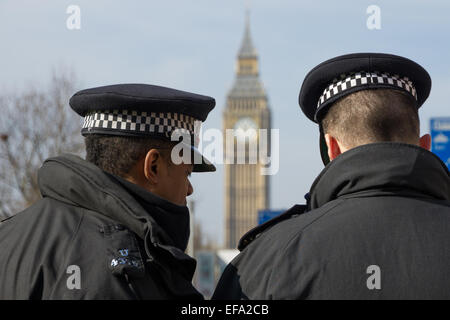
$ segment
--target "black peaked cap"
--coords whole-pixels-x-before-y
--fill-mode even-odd
[[[154,85],[142,84],[118,84],[82,90],[73,95],[69,102],[72,109],[80,115],[85,116],[88,112],[118,109],[126,109],[138,111],[167,112],[172,112],[179,113],[191,116],[201,121],[205,121],[209,112],[215,107],[215,98]]]
[[[205,121],[209,113],[215,106],[214,98],[164,87],[145,84],[118,84],[82,90],[73,95],[69,102],[72,109],[85,119],[81,131],[82,135],[97,134],[121,136],[147,137],[151,136],[171,141],[171,133],[178,129],[187,130],[191,136],[191,149],[202,158],[202,162],[194,165],[194,171],[199,172],[216,171],[215,166],[202,156],[196,145],[199,132],[196,132],[196,123]]]
[[[409,78],[414,86],[417,93],[417,106],[420,107],[428,97],[431,89],[431,79],[427,71],[415,62],[403,57],[390,54],[378,53],[355,53],[336,57],[326,61],[313,68],[306,76],[302,85],[299,96],[299,104],[304,114],[311,120],[315,122],[320,122],[331,104],[339,99],[351,93],[362,90],[384,88],[396,89],[385,84],[367,82],[367,84],[353,87],[339,94],[334,96],[318,107],[318,102],[325,89],[336,79],[339,79],[343,74],[347,75],[356,72],[374,72],[387,73]]]

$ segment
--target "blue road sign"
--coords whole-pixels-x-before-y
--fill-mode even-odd
[[[430,121],[430,129],[432,141],[431,151],[437,155],[447,166],[449,169],[450,163],[450,117],[441,117],[439,118],[432,118]]]
[[[277,216],[286,211],[287,210],[271,210],[265,209],[267,210],[259,210],[258,213],[258,225],[259,225]]]

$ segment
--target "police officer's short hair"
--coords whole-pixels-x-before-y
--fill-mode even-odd
[[[170,159],[171,149],[175,143],[155,138],[146,138],[119,136],[113,136],[97,134],[93,134],[85,137],[86,153],[86,160],[94,164],[106,172],[123,177],[127,175],[130,171],[147,153],[150,149],[158,149],[165,160],[170,164]]]
[[[420,132],[420,125],[417,107],[413,98],[409,95],[399,90],[385,89],[379,89],[375,90],[368,90],[358,91],[344,97],[333,104],[322,121],[324,133],[328,133],[337,138],[345,147],[352,148],[364,144],[387,141],[411,143],[417,143]]]
[[[427,71],[417,63],[407,58],[395,55],[383,53],[353,53],[336,57],[323,62],[312,69],[306,76],[302,84],[299,95],[299,104],[304,114],[312,121],[319,124],[320,137],[319,142],[321,157],[325,165],[329,164],[328,149],[324,136],[325,126],[327,131],[335,130],[334,135],[345,147],[350,148],[367,143],[388,141],[418,144],[419,140],[419,125],[417,111],[410,110],[413,105],[417,110],[424,104],[430,94],[431,86],[431,78]],[[330,109],[334,109],[333,114],[328,115],[328,119],[323,121]],[[401,105],[406,106],[405,110],[399,109]],[[409,97],[397,93],[392,90],[401,92]],[[374,109],[375,105],[379,105],[381,109]],[[360,91],[365,93],[355,94]]]

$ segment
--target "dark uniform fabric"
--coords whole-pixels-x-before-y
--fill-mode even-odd
[[[284,219],[263,231],[250,242],[225,270],[214,293],[214,299],[450,299],[450,279],[447,274],[450,267],[450,181],[448,168],[433,153],[419,147],[400,143],[377,143],[357,147],[342,154],[325,167],[312,186],[307,212]],[[374,274],[370,266],[379,266],[379,289],[369,285]]]
[[[0,224],[0,300],[5,299],[204,299],[191,284],[196,261],[184,253],[189,235],[189,213],[187,207],[177,206],[121,179],[107,174],[94,165],[72,155],[65,155],[46,160],[39,172],[39,184],[43,199]]]

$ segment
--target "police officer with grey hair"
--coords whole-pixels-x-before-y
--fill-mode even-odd
[[[240,253],[226,268],[213,295],[213,299],[450,299],[450,280],[447,274],[450,267],[450,180],[448,169],[438,157],[429,151],[431,139],[428,133],[420,138],[418,110],[425,102],[431,89],[431,77],[420,65],[406,58],[389,54],[371,53],[356,53],[337,57],[322,63],[311,70],[304,80],[299,97],[300,108],[309,119],[319,124],[321,153],[325,167],[313,183],[305,205],[297,205],[278,217],[248,232],[239,243]]]
[[[47,159],[38,173],[39,186],[43,198],[25,210],[3,222],[0,226],[0,299],[204,299],[191,283],[197,262],[185,253],[189,237],[190,220],[185,198],[194,192],[189,179],[192,172],[214,171],[215,167],[200,155],[196,147],[198,140],[198,126],[215,106],[214,98],[162,87],[142,84],[121,84],[82,90],[69,99],[71,108],[84,118],[82,130],[86,144],[86,159],[67,154]],[[173,161],[172,150],[179,143],[184,143],[183,152],[190,151],[197,157],[182,157],[183,162]],[[172,133],[180,131],[190,138],[172,142]],[[194,158],[201,161],[185,161]]]

